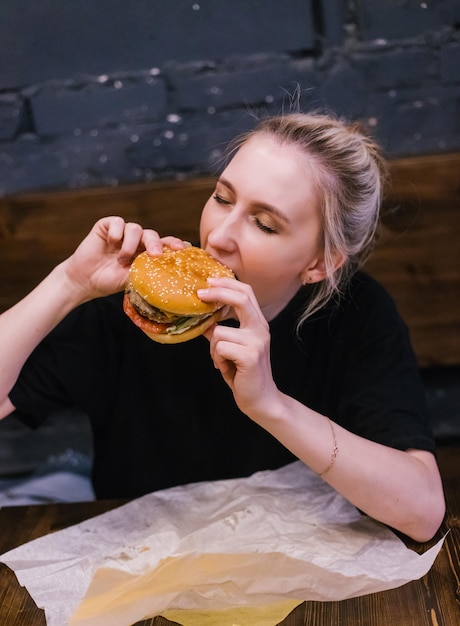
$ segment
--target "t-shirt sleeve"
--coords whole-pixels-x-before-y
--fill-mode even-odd
[[[364,437],[401,450],[412,448],[434,451],[435,445],[427,410],[424,390],[408,330],[389,295],[378,284],[371,281],[369,286],[354,302],[350,312],[354,317],[353,324],[354,332],[350,335],[346,356],[338,411],[342,422],[352,431]]]
[[[91,397],[91,389],[104,367],[107,357],[105,353],[103,337],[101,333],[100,314],[98,303],[94,301],[81,306],[69,314],[37,347],[30,356],[23,367],[19,377],[9,396],[16,409],[16,415],[23,422],[33,428],[38,427],[45,419],[50,412],[71,406],[85,409],[81,405],[82,398]]]

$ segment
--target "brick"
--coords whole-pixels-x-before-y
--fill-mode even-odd
[[[309,60],[297,63],[273,65],[268,64],[259,69],[247,70],[236,70],[232,72],[213,72],[185,78],[178,74],[171,76],[175,94],[173,101],[173,107],[180,111],[216,109],[246,105],[261,105],[280,104],[295,92],[297,85],[304,89],[310,89],[314,83],[313,63]]]
[[[313,49],[315,45],[315,33],[310,0],[266,0],[249,3],[243,0],[207,0],[176,0],[172,3],[161,0],[135,0],[131,2],[120,0],[76,0],[70,3],[59,0],[41,0],[35,3],[28,0],[16,0],[3,4],[0,14],[0,54],[2,61],[0,88],[39,83],[52,79],[63,79],[160,67],[168,61],[183,62],[205,59],[221,59],[231,55],[245,55],[263,52],[286,52]]]
[[[438,0],[438,4],[442,15],[444,19],[444,23],[452,26],[457,29],[460,21],[460,3],[456,0]]]
[[[338,46],[344,43],[346,33],[347,3],[342,0],[323,0],[315,4],[321,12],[320,21],[320,26],[322,31],[320,35],[323,47]]]
[[[321,108],[335,112],[337,114],[353,119],[361,116],[363,111],[366,91],[362,76],[354,68],[350,63],[344,60],[340,60],[331,67],[323,70],[323,76],[318,79],[319,86],[309,94],[313,108]]]
[[[208,114],[204,120],[202,116],[186,116],[180,124],[165,125],[143,135],[137,143],[132,145],[128,152],[129,162],[137,168],[155,171],[178,170],[185,172],[192,170],[196,173],[208,174],[213,172],[227,145],[236,135],[254,126],[254,120],[246,110],[229,111],[218,114]]]
[[[405,39],[417,36],[429,31],[433,31],[454,22],[453,9],[455,0],[442,0],[437,2],[417,0],[390,0],[365,0],[357,4],[356,15],[362,40],[385,39]]]
[[[156,80],[151,84],[115,88],[111,87],[87,88],[76,90],[64,89],[46,90],[31,98],[31,104],[37,133],[42,136],[53,135],[86,129],[122,124],[135,124],[145,120],[154,120],[164,115],[166,110],[166,93],[163,81]]]
[[[0,99],[0,140],[2,141],[12,139],[18,131],[20,127],[22,118],[24,111],[24,101],[14,96],[5,96]]]
[[[441,78],[444,83],[460,83],[460,44],[452,44],[443,47],[440,54],[441,72]]]
[[[129,149],[142,133],[147,131],[142,127],[117,129],[103,129],[96,134],[84,131],[80,136],[61,137],[43,142],[37,138],[25,137],[13,143],[3,145],[0,149],[0,195],[43,189],[82,188],[97,186],[114,186],[144,178],[144,172],[138,172],[126,156]]]
[[[245,111],[230,111],[217,115],[208,115],[204,124],[202,116],[193,116],[184,119],[182,123],[160,122],[147,125],[102,129],[95,133],[86,131],[77,136],[61,137],[43,142],[36,137],[28,136],[0,147],[0,195],[44,189],[83,188],[98,186],[113,186],[130,182],[150,180],[190,173],[198,175],[214,174],[224,146],[239,133],[253,126],[255,120]]]
[[[458,122],[460,112],[456,103],[460,90],[437,87],[395,91],[391,91],[387,94],[379,94],[369,98],[368,119],[372,120],[376,135],[389,155],[399,156],[403,155],[429,153],[460,149],[460,129]]]
[[[124,155],[127,147],[130,142],[130,130],[108,129],[102,129],[96,134],[89,132],[83,133],[77,137],[60,137],[54,143],[53,150],[60,155],[60,161],[65,167],[67,175],[66,186],[73,188],[97,186],[116,186],[122,179],[125,181],[134,180],[133,174],[129,167]]]
[[[253,115],[289,108],[290,96],[299,82],[302,109],[328,109],[351,118],[367,120],[391,154],[399,155],[460,149],[460,44],[457,37],[460,12],[459,0],[366,0],[349,4],[339,0],[255,0],[232,0],[230,12],[228,0],[174,0],[174,4],[157,0],[76,0],[72,2],[14,0],[0,9],[0,49],[2,61],[0,80],[0,193],[32,190],[107,185],[174,176],[212,173],[226,143],[239,132],[253,125]],[[119,90],[113,86],[116,80],[123,84]]]
[[[368,90],[417,86],[431,81],[436,78],[438,71],[438,61],[434,50],[425,49],[403,50],[375,52],[364,55],[355,55],[353,59],[354,65],[363,75]]]
[[[12,144],[5,144],[0,147],[0,195],[10,194],[30,190],[49,188],[58,188],[66,185],[67,174],[60,171],[59,158],[45,146],[41,145],[37,139],[27,135]]]

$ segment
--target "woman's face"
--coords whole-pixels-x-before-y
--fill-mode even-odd
[[[218,180],[214,194],[208,200],[203,210],[200,228],[201,245],[211,254],[232,269],[240,280],[251,285],[266,319],[270,320],[280,312],[297,291],[308,274],[313,282],[323,279],[322,232],[318,193],[315,188],[311,162],[293,146],[281,145],[272,138],[265,136],[254,136],[239,149]]]

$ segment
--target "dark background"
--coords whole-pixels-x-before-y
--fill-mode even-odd
[[[224,145],[233,135],[253,124],[253,114],[274,113],[290,106],[291,96],[299,84],[303,109],[326,109],[368,123],[390,156],[457,151],[460,147],[460,1],[454,0],[161,0],[4,0],[0,6],[0,196],[30,191],[106,186],[211,173]]]

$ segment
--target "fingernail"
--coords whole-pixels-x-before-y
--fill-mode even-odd
[[[156,244],[152,246],[149,246],[147,250],[147,251],[149,255],[154,256],[158,256],[163,254],[163,250],[162,247]]]

